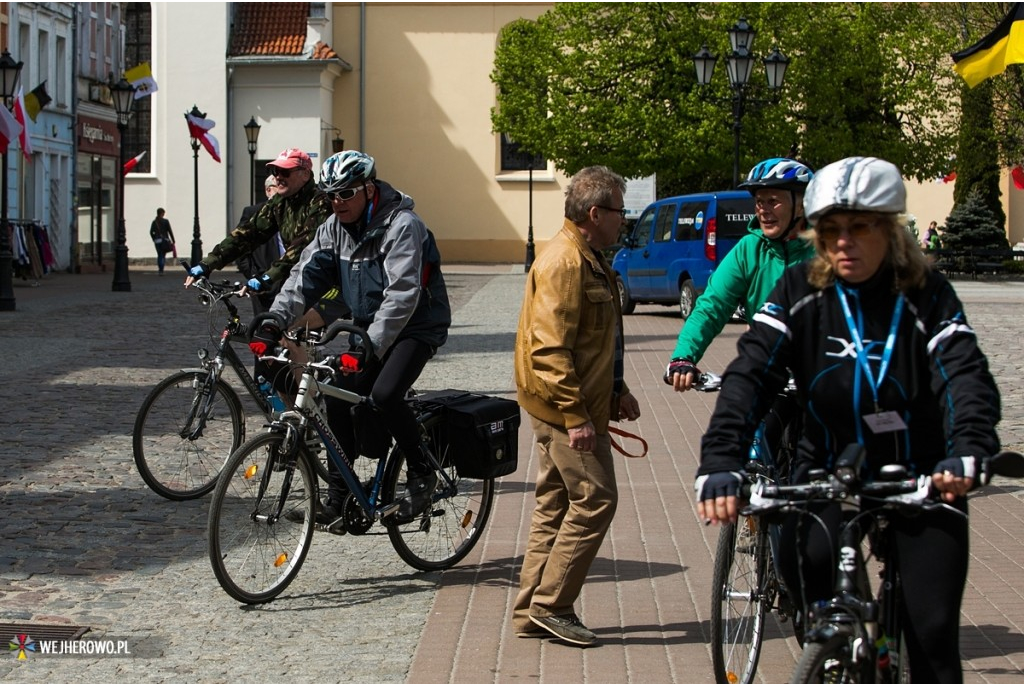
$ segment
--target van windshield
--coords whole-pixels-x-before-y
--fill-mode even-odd
[[[717,221],[718,219],[717,229],[718,237],[724,239],[738,239],[746,235],[749,222],[754,216],[754,199],[751,195],[744,198],[725,199],[720,197],[718,204]]]

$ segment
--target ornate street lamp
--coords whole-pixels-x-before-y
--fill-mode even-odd
[[[201,144],[199,140],[190,136],[190,143],[193,151],[194,163],[194,212],[193,237],[191,248],[190,262],[193,266],[199,264],[203,256],[200,224],[199,217],[198,166],[198,152]],[[185,113],[186,121],[191,116],[201,119],[206,119],[206,114],[198,110],[195,104],[190,112]]]
[[[250,178],[251,184],[250,205],[256,205],[255,155],[257,150],[257,144],[261,127],[252,115],[249,122],[244,126],[248,150],[250,157]]]
[[[13,258],[8,221],[8,167],[7,148],[2,152],[2,172],[0,172],[0,182],[3,186],[0,190],[0,311],[13,311],[17,308],[13,288]],[[23,63],[12,58],[6,49],[0,56],[0,96],[3,100],[2,105],[8,107],[16,89]]]
[[[117,126],[119,133],[119,150],[117,220],[117,229],[114,272],[112,287],[113,291],[129,292],[131,288],[129,277],[126,238],[124,184],[124,166],[126,162],[125,132],[131,115],[136,88],[123,77],[115,84],[111,73],[108,85],[117,115]]]
[[[740,179],[740,139],[743,117],[746,113],[748,104],[759,106],[778,103],[777,95],[770,99],[757,99],[748,97],[746,89],[755,59],[752,48],[756,32],[742,16],[728,31],[732,51],[727,59],[728,74],[732,91],[731,97],[723,100],[706,98],[718,102],[731,104],[733,113],[732,128],[734,136],[733,155],[733,187],[738,186]],[[763,61],[765,67],[768,87],[775,94],[782,86],[789,61],[776,47]],[[718,58],[705,45],[692,57],[694,64],[698,83],[702,88],[710,85],[715,66]]]

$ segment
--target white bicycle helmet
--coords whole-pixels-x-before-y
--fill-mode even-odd
[[[863,211],[894,214],[906,212],[906,189],[899,170],[890,162],[875,157],[850,157],[828,165],[819,170],[809,184],[804,196],[804,208],[807,219],[812,224],[830,211]]]
[[[328,158],[323,165],[318,186],[320,190],[326,193],[336,192],[361,181],[373,180],[376,176],[374,158],[364,153],[353,150],[347,150],[335,154]]]

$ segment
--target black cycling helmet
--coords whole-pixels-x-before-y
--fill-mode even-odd
[[[739,184],[739,189],[746,189],[753,195],[759,190],[765,188],[777,188],[800,192],[804,191],[814,175],[813,171],[805,165],[794,160],[783,158],[770,158],[759,163],[750,170],[745,181]]]

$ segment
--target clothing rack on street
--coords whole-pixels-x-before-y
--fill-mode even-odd
[[[10,243],[13,255],[13,263],[14,273],[24,280],[40,278],[54,268],[56,264],[47,227],[43,223],[32,220],[8,220],[10,228]]]

